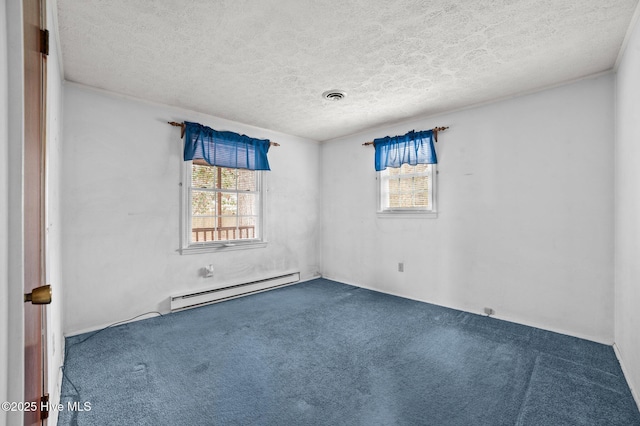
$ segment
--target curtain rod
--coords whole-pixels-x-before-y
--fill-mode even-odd
[[[443,126],[445,127],[436,127],[430,130],[433,130],[435,142],[438,142],[438,132],[444,131],[448,129],[449,127],[447,126]],[[371,141],[372,142],[366,142],[361,145],[366,146],[372,145],[375,143]]]
[[[180,123],[171,121],[167,123],[169,124],[176,127],[181,127],[181,138],[183,138],[185,133],[185,124],[184,122]],[[273,146],[280,146],[280,144],[275,142],[270,142],[270,145]]]

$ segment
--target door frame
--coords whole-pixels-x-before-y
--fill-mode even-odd
[[[46,150],[46,54],[42,53],[45,42],[41,36],[41,31],[46,25],[46,0],[22,0],[23,24],[24,67],[23,72],[24,88],[23,209],[23,242],[24,294],[29,293],[35,288],[45,285],[46,270],[45,239],[45,230],[46,172],[45,168]],[[47,393],[46,305],[33,305],[27,302],[24,307],[24,401],[37,410],[24,410],[24,422],[25,426],[38,425],[46,425],[47,411],[43,403],[43,398]]]

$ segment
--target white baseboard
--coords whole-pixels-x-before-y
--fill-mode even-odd
[[[158,316],[161,314],[163,315],[171,313],[167,311],[165,312],[149,312],[141,314],[135,317],[116,322],[105,324],[98,325],[74,331],[69,333],[65,333],[65,337],[71,337],[83,334],[92,332],[96,332],[113,326],[134,322]]]
[[[66,333],[64,334],[65,338],[87,333],[91,332],[95,332],[115,325],[119,325],[151,318],[159,315],[160,314],[164,315],[172,313],[168,310],[161,312],[151,312],[140,314],[139,316],[121,321],[116,323],[112,323],[104,324],[73,331],[74,332]],[[312,276],[303,278],[296,282],[289,285],[293,285],[309,281],[320,278],[322,278],[322,275],[318,274]]]
[[[640,393],[634,388],[633,384],[629,381],[628,377],[630,377],[628,371],[625,366],[623,359],[619,349],[616,343],[611,346],[613,346],[614,351],[619,362],[626,381],[638,408],[640,411]]]
[[[532,322],[506,316],[498,315],[491,315],[492,318],[535,328],[560,334],[578,338],[609,346],[613,344],[613,339],[604,339],[597,336],[583,334],[539,324]],[[323,278],[341,283],[355,286],[369,290],[407,299],[430,304],[482,316],[486,316],[485,312],[475,311],[466,307],[453,306],[435,302],[430,300],[421,299],[389,291],[386,291],[365,285],[354,283],[347,280],[324,275]]]

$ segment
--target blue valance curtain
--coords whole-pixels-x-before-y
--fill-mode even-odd
[[[184,160],[188,161],[196,159],[201,159],[214,166],[255,170],[270,170],[267,155],[270,145],[270,140],[257,139],[227,131],[217,131],[197,123],[185,121]]]
[[[433,130],[428,130],[424,131],[411,131],[406,134],[401,136],[387,137],[375,139],[373,142],[375,149],[375,165],[376,171],[384,170],[388,167],[395,168],[400,167],[404,164],[416,165],[419,164],[437,164],[437,158],[434,143],[434,134]]]

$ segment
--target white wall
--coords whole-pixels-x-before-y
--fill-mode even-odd
[[[6,0],[1,0],[0,5],[0,402],[7,400],[8,372],[8,336],[9,328],[8,305],[8,194],[8,83],[8,72],[6,8]],[[0,410],[0,425],[4,425],[6,421],[6,413]]]
[[[22,181],[23,113],[24,109],[23,98],[23,71],[22,14],[21,1],[6,1],[8,75],[8,121],[7,125],[9,145],[8,150],[8,236],[8,294],[7,298],[8,332],[8,380],[7,401],[22,401],[24,393],[24,363],[23,324],[24,320],[23,309],[23,244],[22,225],[23,221],[22,206]],[[20,425],[23,421],[22,413],[10,412],[7,416],[7,423],[13,425]]]
[[[615,219],[616,226],[615,235],[616,242],[615,247],[616,258],[615,271],[616,280],[615,297],[615,341],[629,383],[635,393],[636,401],[640,406],[640,232],[640,169],[637,165],[640,161],[640,80],[640,23],[636,23],[635,28],[629,40],[622,60],[618,69],[616,91],[616,128]]]
[[[64,88],[64,148],[62,152],[62,187],[63,278],[65,282],[65,334],[103,326],[151,311],[168,312],[170,295],[195,289],[208,288],[292,270],[299,270],[303,280],[318,275],[319,241],[319,145],[315,142],[188,111],[119,97],[67,83]],[[179,128],[168,126],[167,121],[195,121],[220,130],[229,130],[279,142],[282,146],[270,149],[269,158],[272,170],[267,173],[267,237],[269,242],[266,248],[186,255],[179,255],[180,168],[182,145]],[[208,264],[215,265],[216,273],[212,279],[201,278],[198,270]]]
[[[494,308],[497,317],[610,344],[613,339],[613,200],[614,76],[605,75],[545,91],[435,117],[389,126],[325,143],[322,148],[323,228],[323,276],[385,292],[478,313],[485,307]],[[439,215],[438,219],[392,219],[376,217],[376,177],[373,164],[374,149],[360,144],[373,138],[448,125],[437,146],[439,158],[438,195]],[[404,273],[397,272],[397,262],[404,262]]]

